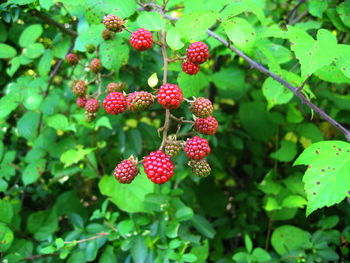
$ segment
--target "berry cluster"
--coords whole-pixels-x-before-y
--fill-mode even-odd
[[[175,157],[183,150],[189,159],[188,163],[193,173],[200,177],[207,177],[211,171],[210,165],[205,159],[211,150],[207,139],[197,136],[185,140],[177,140],[177,134],[184,123],[193,123],[193,131],[207,135],[214,135],[218,128],[218,122],[213,116],[213,106],[210,100],[200,97],[192,101],[185,99],[182,90],[177,84],[165,83],[153,92],[141,91],[126,93],[125,84],[112,82],[107,85],[104,91],[102,91],[102,77],[107,76],[102,74],[103,70],[102,61],[97,57],[92,59],[88,65],[84,65],[80,62],[77,54],[71,53],[66,56],[67,62],[72,66],[81,65],[84,71],[92,76],[93,80],[88,81],[87,78],[72,81],[72,91],[77,97],[76,103],[79,108],[85,108],[85,120],[89,122],[95,119],[100,106],[99,97],[105,94],[102,105],[106,113],[113,115],[121,114],[127,111],[139,113],[151,108],[156,100],[166,111],[169,124],[171,118],[178,122],[176,135],[166,136],[167,132],[163,130],[163,138],[161,146],[158,150],[152,152],[140,162],[132,156],[128,159],[122,161],[114,168],[114,176],[119,183],[130,184],[139,173],[139,165],[143,164],[146,175],[153,182],[159,184],[167,182],[174,174],[175,167],[171,158]],[[134,49],[141,52],[152,48],[154,41],[152,33],[144,28],[131,32],[125,25],[125,21],[114,15],[108,15],[103,18],[104,30],[102,34],[104,40],[112,40],[116,34],[125,30],[131,33],[129,43]],[[196,42],[189,45],[182,63],[182,68],[185,73],[192,75],[199,73],[201,64],[210,58],[208,46],[202,42]],[[193,121],[183,119],[171,115],[170,110],[179,108],[184,101],[189,102],[189,108],[193,116]],[[98,47],[90,44],[86,46],[86,52],[99,54]],[[99,86],[96,93],[89,93],[89,85],[95,82]],[[169,129],[169,125],[163,129]]]

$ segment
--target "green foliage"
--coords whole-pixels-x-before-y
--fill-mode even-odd
[[[173,262],[271,262],[350,262],[350,209],[349,202],[350,180],[349,145],[336,129],[298,99],[295,94],[270,76],[258,71],[215,38],[208,36],[208,29],[296,88],[301,87],[300,94],[329,113],[330,117],[349,127],[350,42],[350,1],[322,0],[299,1],[265,0],[182,0],[158,1],[110,0],[105,1],[83,0],[12,0],[0,4],[0,69],[1,73],[0,126],[0,261],[12,263],[30,261],[41,263],[52,262],[97,262],[101,263],[120,262],[154,263]],[[158,135],[163,129],[164,111],[157,102],[149,111],[111,116],[100,109],[95,120],[88,124],[84,119],[84,110],[77,107],[71,88],[73,81],[83,79],[89,82],[89,94],[101,92],[101,102],[105,96],[105,88],[110,82],[125,83],[125,94],[139,90],[155,92],[162,82],[164,66],[160,43],[163,30],[166,34],[168,83],[177,83],[189,101],[197,97],[208,97],[213,103],[220,128],[216,135],[208,138],[212,151],[208,158],[213,173],[207,178],[199,178],[192,174],[183,151],[173,159],[176,166],[175,175],[164,185],[153,185],[141,167],[141,172],[131,184],[120,184],[113,178],[113,169],[122,160],[133,154],[142,163],[142,158],[159,147],[161,140]],[[136,52],[129,44],[130,33],[125,30],[110,40],[104,40],[102,18],[109,13],[123,18],[130,32],[142,27],[152,32],[155,42],[151,50]],[[201,40],[209,46],[210,58],[196,75],[188,75],[181,71],[181,61],[189,44]],[[89,62],[98,56],[103,63],[101,91],[94,81],[98,76],[89,71]],[[69,51],[78,54],[80,62],[75,69],[63,60]],[[192,118],[188,107],[183,106],[171,113],[178,117]],[[183,138],[194,135],[191,124],[185,124],[179,135]],[[93,45],[98,52],[87,53],[87,45]],[[177,124],[172,120],[170,129],[176,132]],[[165,16],[160,8],[167,1]]]

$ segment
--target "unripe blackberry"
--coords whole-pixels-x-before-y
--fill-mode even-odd
[[[196,119],[195,124],[194,126],[196,131],[202,134],[210,135],[214,135],[216,132],[218,128],[218,123],[215,117],[211,116],[208,117],[203,119],[204,118],[200,118]]]
[[[152,48],[153,44],[153,36],[151,32],[143,28],[140,28],[132,33],[129,41],[132,47],[133,46],[136,50],[141,51],[143,51]]]
[[[78,64],[79,63],[79,59],[77,55],[73,53],[70,53],[66,55],[66,60],[70,65],[74,66]]]
[[[177,156],[182,149],[182,145],[181,145],[180,141],[170,140],[168,140],[165,145],[164,150],[166,154],[172,157],[173,157]]]
[[[202,159],[206,157],[210,152],[211,150],[207,140],[198,136],[195,136],[195,137],[188,139],[186,142],[184,150],[188,158],[196,160]]]
[[[84,108],[86,104],[87,100],[85,97],[78,97],[76,101],[77,106],[80,108]]]
[[[185,73],[190,75],[194,75],[198,73],[200,69],[200,65],[195,64],[190,61],[186,59],[182,62],[182,69]]]
[[[112,14],[105,16],[103,20],[103,24],[105,25],[106,29],[107,29],[114,32],[121,32],[123,28],[124,23],[123,19],[120,18]]]
[[[85,111],[85,121],[89,123],[93,121],[96,117],[96,113]]]
[[[72,88],[72,92],[76,95],[80,97],[84,97],[85,96],[87,92],[87,88],[88,84],[83,80],[80,80],[76,82]]]
[[[90,113],[93,113],[97,112],[100,106],[98,101],[95,99],[91,99],[86,102],[85,107],[86,111]]]
[[[89,66],[91,71],[96,74],[100,72],[102,69],[102,63],[100,59],[96,58],[95,58],[90,62],[90,66]]]
[[[117,181],[124,184],[130,184],[138,174],[139,173],[139,169],[137,163],[138,162],[135,162],[133,158],[131,159],[124,160],[117,165],[114,170],[114,176]]]
[[[95,50],[96,49],[94,45],[90,43],[85,46],[87,52],[89,53],[93,53]]]
[[[191,103],[190,109],[193,114],[197,117],[202,118],[206,118],[212,115],[213,111],[213,106],[210,100],[205,98],[199,97],[201,98],[197,98],[193,103]]]
[[[163,108],[168,109],[175,109],[179,107],[184,97],[183,96],[182,90],[176,84],[172,84],[166,83],[160,87],[157,97],[158,99],[158,103],[162,105]]]
[[[155,183],[160,184],[167,182],[174,174],[174,171],[175,167],[169,156],[162,151],[160,150],[156,150],[158,151],[151,152],[148,156],[144,158],[144,160],[143,164],[145,172],[150,180]]]
[[[126,99],[127,101],[127,107],[130,111],[135,112],[140,112],[150,108],[153,105],[154,101],[154,96],[150,93],[143,91],[138,91],[129,94]]]
[[[201,64],[203,63],[210,57],[209,52],[208,46],[205,43],[201,42],[197,42],[190,44],[190,45],[187,50],[187,57],[190,62],[197,64]]]
[[[120,92],[112,92],[107,95],[103,101],[103,106],[106,112],[112,115],[114,115],[122,113],[126,110],[127,105],[125,96]]]
[[[204,159],[199,159],[201,160],[193,160],[189,162],[189,164],[191,167],[192,172],[196,175],[200,177],[207,177],[211,172],[211,168],[208,162]]]
[[[125,83],[118,83],[112,82],[108,84],[106,88],[107,92],[109,93],[114,92],[118,92],[116,91],[120,92],[124,89],[125,85]]]
[[[115,37],[115,33],[114,32],[107,29],[104,29],[102,33],[102,36],[104,40],[111,40]]]

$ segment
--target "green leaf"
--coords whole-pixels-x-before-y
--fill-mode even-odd
[[[61,114],[55,114],[57,115],[50,116],[47,120],[47,125],[50,127],[54,128],[55,130],[68,131],[76,131],[75,127],[72,123],[71,126],[68,121],[67,117]]]
[[[281,147],[277,151],[270,154],[270,157],[277,160],[281,162],[288,162],[292,161],[295,157],[297,153],[297,149],[296,144],[290,141],[283,140],[282,142],[281,140]]]
[[[328,8],[326,11],[326,13],[328,17],[336,28],[341,31],[345,32],[349,32],[349,28],[345,26],[341,19],[340,19],[339,15],[336,10],[335,8]]]
[[[168,31],[166,37],[166,41],[170,48],[174,50],[176,50],[181,49],[184,45],[184,44],[181,40],[181,36],[175,27],[173,27],[169,30]]]
[[[128,234],[134,229],[135,225],[133,221],[129,219],[130,220],[124,220],[117,225],[117,229],[122,236],[124,236]]]
[[[280,255],[283,255],[290,252],[301,249],[303,250],[311,248],[311,243],[310,241],[311,235],[307,232],[297,227],[288,225],[284,225],[279,227],[275,229],[271,237],[271,243],[276,252]]]
[[[196,214],[195,214],[191,220],[192,224],[200,233],[208,238],[212,238],[215,236],[216,232],[211,223],[204,217],[200,215]]]
[[[139,27],[144,28],[151,31],[156,31],[160,30],[165,27],[165,21],[162,16],[161,14],[154,12],[144,12],[139,15],[137,19],[137,24],[138,22]]]
[[[45,50],[44,46],[40,43],[34,43],[32,44],[31,44],[27,47],[23,49],[23,55],[28,58],[30,59],[34,59],[39,57],[43,54]]]
[[[336,65],[347,78],[350,79],[350,46],[348,45],[338,45],[337,59],[335,62]],[[341,77],[343,76],[341,76],[336,79],[342,78]],[[336,76],[331,76],[334,77],[336,78]]]
[[[263,94],[267,100],[268,102],[268,108],[270,109],[274,106],[280,104],[285,104],[287,103],[293,98],[294,94],[287,88],[275,80],[270,77],[268,77],[264,82],[262,88]],[[299,77],[294,74],[289,72],[284,73],[288,76],[294,76]]]
[[[245,52],[250,53],[252,50],[255,44],[256,38],[256,34],[255,30],[249,22],[242,18],[236,17],[232,19],[224,22],[223,24],[225,31],[228,37],[233,43],[237,48]]]
[[[309,10],[310,14],[316,17],[322,18],[323,14],[327,9],[328,5],[328,1],[322,0],[311,0],[308,2],[309,6]]]
[[[134,239],[134,243],[131,249],[131,256],[133,260],[133,262],[145,262],[147,255],[147,246],[145,240],[143,236],[138,236]]]
[[[248,253],[244,252],[239,252],[235,254],[234,254],[232,258],[232,260],[233,260],[238,263],[249,262],[250,262],[249,259],[250,255]]]
[[[27,47],[36,42],[37,38],[39,38],[43,32],[43,29],[41,25],[39,24],[34,24],[25,28],[25,29],[21,34],[19,40],[19,45],[22,47]]]
[[[110,245],[104,249],[104,250],[100,258],[99,259],[98,263],[106,263],[117,262],[117,258],[114,252],[114,247]]]
[[[175,218],[180,221],[184,221],[189,220],[193,217],[194,214],[192,209],[190,207],[184,206],[177,210],[175,214]]]
[[[253,248],[253,244],[251,238],[250,239],[249,235],[245,234],[247,235],[244,235],[244,241],[246,249],[249,254],[251,253]]]
[[[24,170],[22,174],[22,180],[25,186],[33,183],[37,181],[43,172],[44,172],[46,164],[46,160],[42,159],[40,160],[39,160],[29,164]]]
[[[39,92],[30,92],[30,91],[25,95],[27,95],[24,100],[23,103],[26,109],[30,110],[34,110],[33,111],[39,108],[43,99],[43,95],[38,93]]]
[[[253,255],[253,260],[259,262],[267,262],[272,259],[271,258],[270,254],[268,252],[261,248],[256,248],[253,250],[252,257]]]
[[[202,10],[200,11],[198,10],[184,15],[176,24],[176,29],[179,34],[184,38],[188,40],[202,40],[206,35],[208,27],[209,29],[215,22],[219,15],[215,12],[210,10],[205,10],[207,11]]]
[[[198,96],[200,91],[208,85],[206,78],[206,77],[203,73],[199,72],[195,75],[189,75],[183,72],[180,72],[177,79],[179,86],[182,90],[183,91],[184,97],[197,96]]]
[[[105,127],[112,130],[113,129],[111,125],[110,120],[108,117],[104,116],[103,116],[97,120],[95,126],[95,130],[98,130],[99,127]]]
[[[0,243],[0,252],[4,252],[9,249],[14,239],[14,235],[10,228],[7,227],[6,224],[0,222],[0,238],[1,242]]]
[[[120,67],[125,64],[126,64],[129,58],[129,48],[128,46],[122,38],[116,38],[113,40],[103,42],[100,47],[101,61],[105,68],[119,72]]]
[[[339,17],[342,21],[347,27],[350,27],[350,15],[349,17],[350,11],[350,0],[345,0],[345,1],[339,4],[336,8],[337,14],[338,12]]]
[[[91,45],[97,46],[103,43],[104,43],[104,41],[102,37],[102,32],[105,28],[103,24],[101,23],[102,17],[98,25],[93,25],[86,31],[78,34],[80,35],[75,39],[74,49],[75,49],[82,52],[86,51],[86,46],[89,44],[93,44]],[[68,42],[68,46],[69,48],[69,44]],[[100,53],[103,54],[103,52]],[[105,64],[104,67],[106,67]]]
[[[39,123],[39,114],[35,112],[29,111],[28,111],[21,117],[17,123],[17,127],[19,135],[27,139],[28,140],[34,139],[36,134],[36,130]]]
[[[0,212],[1,210],[0,217],[0,222],[7,223],[7,224],[11,223],[12,219],[14,215],[14,210],[12,205],[9,201],[1,199],[0,200]]]
[[[6,59],[11,58],[15,56],[16,56],[17,52],[12,46],[6,44],[0,43],[0,59]]]
[[[91,148],[83,149],[80,148],[76,150],[75,149],[71,149],[67,151],[62,154],[60,159],[65,165],[65,167],[71,166],[73,164],[77,163],[85,158],[85,156],[93,151],[95,149]]]
[[[35,239],[39,240],[39,241],[48,239],[50,235],[52,235],[56,230],[58,226],[58,218],[54,209],[50,210],[41,211],[33,213],[29,216],[27,223],[27,228],[29,232],[33,234]]]
[[[297,208],[302,208],[307,204],[307,200],[302,196],[298,195],[289,195],[284,199],[282,203],[282,207],[290,208],[299,207]]]
[[[193,254],[189,253],[185,253],[187,254],[183,254],[181,258],[184,262],[195,262],[197,260],[197,256]]]
[[[5,42],[8,36],[8,34],[5,26],[1,21],[0,24],[0,42]]]
[[[294,163],[294,165],[308,165],[308,167],[303,178],[308,201],[306,214],[309,215],[317,209],[326,206],[331,206],[340,202],[350,195],[350,182],[349,178],[350,164],[350,144],[342,141],[323,141],[311,145],[302,153]]]
[[[53,53],[51,49],[47,49],[41,58],[38,65],[38,69],[39,73],[42,77],[47,76],[50,71],[51,67],[51,63],[53,59]]]
[[[131,213],[142,212],[146,212],[144,206],[144,200],[146,195],[154,191],[154,184],[149,180],[144,172],[142,172],[133,180],[131,184],[126,185],[118,183],[113,176],[104,176],[100,181],[98,185],[100,190],[102,194],[110,197],[112,202],[118,206],[122,210]]]

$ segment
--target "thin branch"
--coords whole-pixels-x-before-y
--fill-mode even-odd
[[[245,60],[251,65],[251,67],[256,69],[263,73],[272,78],[287,88],[291,91],[305,104],[316,112],[321,116],[333,126],[343,133],[346,139],[346,140],[350,142],[350,131],[330,116],[327,113],[307,99],[298,89],[277,75],[271,72],[266,68],[252,59],[244,53],[234,47],[227,41],[212,31],[208,29],[207,32],[209,36],[214,38],[220,42]],[[180,19],[167,15],[162,12],[153,9],[152,11],[157,12],[161,14],[166,18],[172,21],[176,21]],[[149,11],[143,8],[138,8],[139,11]]]
[[[85,239],[83,239],[76,241],[67,241],[63,243],[65,244],[78,244],[86,242],[97,239],[110,235],[110,233],[106,232],[103,232],[99,233],[95,236],[90,237]]]
[[[292,17],[301,4],[302,4],[306,1],[304,0],[299,0],[299,1],[294,7],[288,14],[287,17],[287,21],[290,21]]]
[[[85,158],[88,165],[95,171],[98,176],[101,176],[99,171],[98,170],[92,163],[86,155],[86,158]]]
[[[78,33],[71,29],[65,27],[65,25],[61,24],[44,14],[36,10],[32,10],[31,13],[33,15],[56,27],[62,32],[71,36],[74,38],[76,38],[78,35]]]
[[[191,120],[185,120],[182,118],[178,118],[175,116],[171,114],[170,117],[170,118],[175,120],[176,121],[180,123],[183,123],[194,124],[195,122]]]

